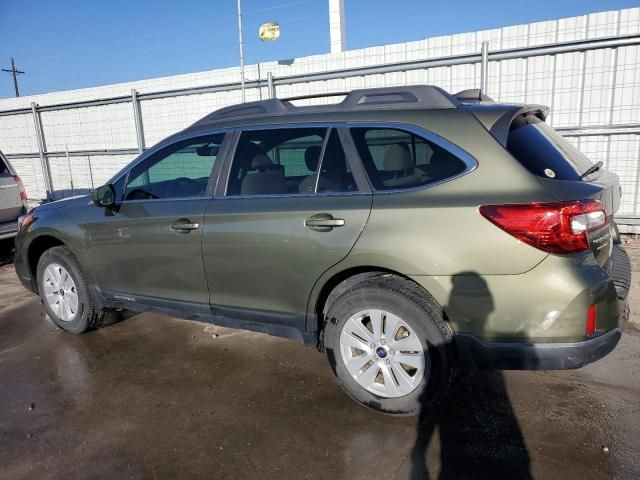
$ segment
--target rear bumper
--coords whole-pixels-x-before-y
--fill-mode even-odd
[[[631,265],[629,257],[624,248],[620,245],[615,245],[608,262],[604,265],[603,269],[607,272],[614,284],[618,300],[622,302],[625,306],[630,288],[631,282]]]
[[[617,328],[597,337],[580,342],[562,343],[487,342],[473,335],[467,334],[456,334],[456,342],[460,357],[465,367],[483,370],[542,370],[575,369],[596,361],[610,353],[617,345],[621,337],[622,328]]]
[[[606,315],[608,329],[596,330],[596,336],[575,342],[553,342],[535,341],[491,342],[471,333],[459,332],[456,336],[456,344],[462,370],[474,369],[487,370],[497,369],[506,370],[542,370],[575,369],[596,361],[610,353],[619,342],[625,323],[629,317],[628,296],[631,283],[631,264],[628,256],[622,245],[615,245],[610,260],[603,268],[608,277],[606,282],[616,288],[610,288],[611,292],[616,291]]]

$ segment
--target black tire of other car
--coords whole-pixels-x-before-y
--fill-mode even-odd
[[[45,310],[51,319],[59,328],[72,333],[82,333],[88,330],[99,328],[102,324],[106,312],[97,308],[95,300],[87,287],[88,284],[76,258],[65,246],[51,248],[43,253],[38,262],[37,271],[38,291]],[[67,321],[60,318],[51,308],[45,297],[44,279],[46,268],[56,263],[66,269],[75,285],[75,291],[78,297],[78,308],[73,317]]]
[[[442,308],[428,292],[408,280],[392,275],[385,275],[361,282],[345,292],[331,305],[327,313],[324,333],[325,351],[329,362],[343,389],[356,401],[372,409],[386,414],[411,416],[433,407],[446,391],[453,376],[452,330],[443,317]],[[427,367],[421,382],[411,393],[400,397],[392,398],[381,397],[365,389],[353,378],[345,366],[340,350],[340,338],[343,326],[352,315],[366,309],[379,309],[393,314],[399,317],[415,331],[421,342]]]

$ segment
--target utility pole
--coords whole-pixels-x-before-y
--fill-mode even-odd
[[[3,72],[11,73],[13,77],[14,86],[15,92],[15,96],[18,97],[20,96],[19,91],[17,79],[17,75],[26,73],[24,71],[20,71],[16,69],[14,59],[15,58],[11,57],[11,69],[2,69]]]
[[[237,10],[238,24],[239,46],[240,59],[241,79],[241,87],[242,103],[245,103],[245,85],[244,62],[243,34],[242,23],[241,0],[237,0]]]

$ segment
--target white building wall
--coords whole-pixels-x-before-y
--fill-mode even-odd
[[[555,127],[573,127],[640,124],[640,46],[613,48],[490,62],[488,92],[495,100],[546,104],[553,109],[548,121]],[[262,78],[270,71],[276,79],[294,75],[426,59],[479,52],[483,41],[488,41],[490,51],[620,35],[640,35],[640,7],[555,20],[431,38],[415,41],[299,58],[284,62],[266,62],[259,65]],[[131,102],[117,104],[41,112],[47,151],[90,150],[137,148],[132,106]],[[278,86],[277,93],[280,97],[349,90],[357,88],[429,83],[453,92],[478,87],[480,80],[480,64],[465,64],[456,66],[404,71]],[[202,72],[68,91],[0,100],[0,111],[21,108],[30,108],[32,101],[42,106],[61,103],[129,95],[134,88],[141,94],[161,91],[238,82],[240,68],[234,67]],[[216,109],[240,102],[240,90],[141,101],[145,143],[148,147]],[[625,135],[576,137],[571,140],[595,161],[602,159],[608,167],[620,175],[624,193],[621,214],[640,214],[638,183],[638,164],[640,160],[639,134]],[[46,194],[40,159],[24,156],[38,152],[33,117],[29,114],[0,116],[0,150],[13,155],[11,160],[24,180],[29,196],[42,199]],[[54,187],[67,193],[73,177],[74,188],[89,188],[104,181],[132,159],[134,155],[103,155],[99,156],[72,156],[70,169],[66,158],[49,157]],[[247,89],[247,101],[268,97],[267,89]],[[249,79],[258,79],[258,65],[247,65],[245,75]],[[313,102],[330,102],[336,99],[320,99]]]

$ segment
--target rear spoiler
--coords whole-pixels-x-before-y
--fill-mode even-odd
[[[549,107],[534,104],[530,105],[514,104],[485,103],[477,102],[463,104],[503,146],[506,146],[511,125],[516,118],[527,115],[533,115],[544,121],[548,115],[550,110]]]

